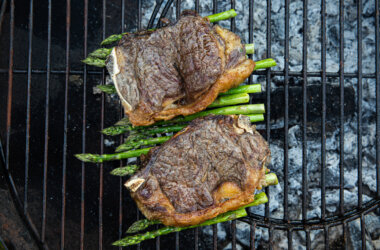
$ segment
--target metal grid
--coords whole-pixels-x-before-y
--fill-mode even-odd
[[[321,0],[321,72],[307,72],[307,36],[303,35],[303,71],[289,71],[289,0],[285,0],[285,66],[283,71],[268,70],[253,73],[266,76],[267,87],[266,92],[266,138],[270,144],[271,135],[270,122],[271,79],[275,76],[284,76],[284,104],[285,108],[284,133],[284,219],[271,219],[268,202],[265,206],[265,216],[251,214],[242,220],[250,224],[251,249],[255,248],[254,238],[256,227],[268,228],[270,244],[272,240],[272,231],[283,230],[287,233],[289,249],[292,249],[293,232],[301,230],[306,233],[306,248],[311,249],[310,231],[320,229],[324,231],[325,249],[329,249],[329,228],[342,224],[345,243],[347,246],[347,224],[351,221],[359,218],[361,223],[362,249],[366,249],[365,238],[365,215],[379,207],[380,199],[380,91],[379,32],[379,2],[375,0],[376,45],[376,74],[362,74],[362,29],[361,25],[362,1],[357,0],[357,19],[358,25],[357,36],[358,48],[357,61],[358,69],[357,73],[344,73],[344,0],[339,0],[339,18],[340,36],[339,57],[340,65],[338,73],[326,71],[326,0]],[[61,201],[60,248],[65,248],[65,230],[67,194],[66,190],[68,114],[69,94],[69,75],[78,74],[83,75],[83,110],[81,148],[85,153],[88,139],[86,135],[88,100],[87,98],[89,75],[97,75],[102,78],[102,84],[105,83],[106,70],[98,71],[88,70],[86,65],[80,70],[70,70],[71,20],[71,0],[66,0],[66,31],[65,70],[51,68],[52,36],[52,1],[48,0],[47,64],[45,69],[32,69],[33,22],[34,18],[33,0],[30,0],[29,12],[28,61],[28,69],[14,68],[14,58],[15,0],[10,0],[9,69],[0,69],[0,74],[8,74],[8,86],[6,116],[6,135],[4,149],[0,140],[1,163],[16,205],[27,227],[28,227],[41,248],[49,248],[46,242],[47,198],[48,167],[49,139],[49,93],[52,75],[64,75],[65,79],[63,133],[63,140]],[[358,153],[357,157],[358,175],[358,204],[354,210],[344,211],[343,185],[344,181],[344,140],[340,139],[340,176],[339,181],[340,193],[339,216],[326,217],[326,173],[326,77],[338,77],[340,85],[340,138],[344,138],[344,78],[357,78],[358,136]],[[41,230],[38,230],[28,210],[28,185],[30,146],[30,125],[31,89],[32,75],[46,75],[45,115],[44,120],[45,125],[44,136],[42,219]],[[307,193],[308,189],[307,174],[307,87],[308,77],[320,77],[322,82],[321,139],[321,191],[322,199],[320,220],[307,220]],[[289,220],[288,197],[289,157],[288,152],[289,104],[289,78],[293,76],[303,78],[302,93],[302,144],[302,220]],[[376,162],[377,198],[364,204],[362,200],[363,191],[362,176],[362,78],[376,78]],[[11,131],[13,84],[14,75],[24,75],[27,75],[27,98],[25,149],[25,173],[23,199],[18,190],[14,180],[9,171],[11,167],[10,154]],[[85,215],[86,179],[86,164],[81,162],[80,223],[80,248],[84,250],[86,219]],[[98,242],[99,250],[104,247],[103,205],[104,183],[104,165],[99,164]],[[89,28],[88,21],[89,1],[84,0],[83,15],[84,19],[83,50],[85,56],[88,52],[88,36]],[[119,239],[123,234],[123,178],[119,179]],[[271,0],[267,0],[267,57],[271,57]],[[249,43],[253,43],[253,21],[254,1],[249,1]],[[165,0],[161,0],[156,4],[147,28],[152,27]],[[106,38],[106,1],[102,0],[102,39]],[[308,22],[307,18],[308,0],[303,1],[303,32],[307,33]],[[100,128],[104,128],[105,114],[105,97],[102,93],[101,98]],[[125,0],[121,0],[121,32],[125,32]],[[141,0],[138,0],[137,28],[141,30],[141,21],[142,15]],[[236,249],[236,222],[232,221],[232,249]],[[213,249],[218,247],[217,229],[216,224],[213,228]],[[166,15],[174,0],[168,0],[159,17]],[[0,25],[3,21],[6,6],[9,2],[4,0],[1,8]],[[194,229],[194,248],[198,250],[198,228]],[[180,249],[180,236],[178,231],[175,236],[175,249]],[[100,135],[100,153],[104,153],[104,136]],[[175,3],[177,17],[180,12],[180,0]],[[156,249],[160,249],[160,236],[155,241]],[[217,12],[217,1],[213,0],[213,13]],[[231,30],[235,32],[235,20],[231,19]],[[195,0],[195,9],[199,12],[199,0]],[[231,0],[231,8],[235,8],[235,0]],[[269,188],[265,188],[266,194],[270,196]],[[120,110],[119,119],[123,115]],[[251,77],[249,83],[253,82]]]

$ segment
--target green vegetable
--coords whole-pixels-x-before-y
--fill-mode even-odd
[[[119,176],[123,176],[135,174],[134,173],[140,168],[136,165],[127,165],[129,166],[120,167],[115,169],[110,172],[111,175]]]
[[[268,199],[265,193],[260,193],[255,195],[255,199],[253,202],[234,211],[230,211],[220,215],[212,219],[206,221],[198,225],[189,226],[185,227],[176,227],[168,226],[152,231],[136,235],[128,236],[120,240],[113,243],[114,246],[127,246],[137,244],[145,240],[152,239],[159,236],[168,234],[174,232],[178,232],[180,231],[197,227],[206,226],[228,221],[240,218],[247,216],[247,212],[246,212],[245,208],[262,204],[267,203]]]

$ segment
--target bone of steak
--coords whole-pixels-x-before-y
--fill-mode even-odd
[[[133,198],[144,215],[150,220],[160,220],[164,225],[178,226],[195,225],[228,211],[236,209],[253,201],[255,189],[260,189],[265,177],[265,169],[270,159],[270,151],[266,142],[263,138],[250,123],[249,118],[245,116],[208,116],[195,120],[171,139],[162,145],[154,148],[142,159],[142,168],[124,184],[129,188]]]
[[[214,101],[218,94],[238,85],[246,79],[254,69],[255,63],[251,60],[246,58],[245,49],[237,35],[217,25],[210,24],[207,18],[202,18],[193,11],[184,11],[177,23],[152,31],[146,31],[125,35],[106,60],[106,66],[114,82],[117,91],[121,99],[125,111],[133,125],[149,125],[158,120],[167,120],[179,115],[189,115],[204,109]]]

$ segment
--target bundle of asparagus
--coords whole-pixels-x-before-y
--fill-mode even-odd
[[[236,87],[220,95],[206,110],[195,114],[183,117],[178,117],[169,121],[161,121],[149,126],[133,126],[129,123],[128,118],[124,118],[113,126],[107,128],[100,132],[106,135],[113,136],[127,134],[125,142],[117,147],[114,154],[79,154],[75,155],[80,161],[98,163],[114,160],[120,160],[134,157],[138,157],[142,154],[147,154],[152,147],[145,147],[161,144],[168,140],[173,136],[166,133],[174,133],[183,129],[188,122],[200,117],[211,114],[222,115],[241,114],[246,115],[250,118],[251,122],[258,122],[264,120],[265,109],[263,104],[247,104],[250,99],[249,94],[261,92],[261,84],[254,84]],[[156,230],[126,237],[112,244],[116,246],[127,246],[139,243],[144,240],[150,239],[173,232],[178,232],[187,229],[203,226],[211,225],[243,217],[247,215],[245,208],[262,204],[268,201],[267,196],[263,193],[255,194],[255,201],[234,211],[230,211],[197,225],[182,227],[163,227]],[[99,67],[105,67],[105,61],[113,47],[109,48],[100,48],[89,54],[87,58],[82,61],[86,64]],[[134,233],[139,232],[154,224],[160,224],[160,221],[150,221],[145,219],[136,222],[128,229],[127,233]],[[137,165],[128,165],[111,170],[110,174],[117,176],[125,176],[134,174],[139,168]],[[237,15],[233,9],[228,11],[212,15],[207,17],[211,23],[231,18]],[[276,65],[276,62],[270,58],[256,62],[255,70],[268,68]],[[125,33],[112,35],[101,42],[101,46],[109,46],[119,41]],[[264,186],[274,185],[278,184],[277,176],[273,173],[266,173]],[[115,85],[98,85],[97,88],[107,94],[112,94],[116,93]],[[254,54],[254,49],[253,44],[245,44],[246,54]]]

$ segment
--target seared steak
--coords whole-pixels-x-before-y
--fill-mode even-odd
[[[255,63],[251,60],[246,58],[245,49],[237,35],[217,25],[210,24],[207,18],[202,18],[193,11],[184,11],[179,19],[175,24],[152,31],[146,31],[125,35],[120,42],[112,51],[106,62],[106,66],[113,80],[127,115],[133,125],[149,125],[158,120],[167,120],[179,115],[189,115],[204,109],[215,100],[218,94],[238,85],[246,79],[254,69]]]
[[[190,123],[186,128],[179,132],[171,139],[159,147],[154,147],[142,161],[142,168],[124,184],[130,191],[139,208],[148,219],[159,220],[166,225],[181,226],[198,224],[227,211],[236,209],[253,201],[255,189],[260,189],[265,177],[265,169],[270,160],[270,151],[266,142],[250,123],[249,118],[245,116],[210,116],[203,118],[199,118]]]

